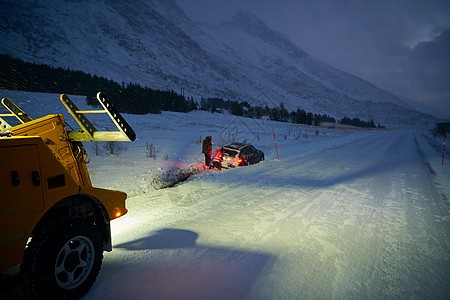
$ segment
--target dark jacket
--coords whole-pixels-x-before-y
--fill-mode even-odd
[[[204,139],[203,144],[202,153],[209,154],[213,153],[212,152],[212,137],[210,136],[208,136]]]

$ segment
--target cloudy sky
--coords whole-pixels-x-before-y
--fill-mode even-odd
[[[396,95],[438,108],[443,114],[450,118],[450,0],[175,0],[178,4],[192,20],[217,24],[231,19],[237,8],[252,12],[274,30],[284,33],[290,40],[315,57],[333,66],[358,76]]]

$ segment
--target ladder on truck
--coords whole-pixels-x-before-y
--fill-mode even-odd
[[[77,141],[133,141],[136,139],[136,135],[134,131],[131,127],[102,92],[97,92],[97,99],[103,108],[102,110],[80,110],[66,94],[61,94],[60,99],[61,101],[67,109],[69,114],[74,118],[81,128],[80,130],[67,132],[70,140]],[[5,131],[12,127],[1,117],[15,117],[22,123],[26,123],[32,121],[33,119],[8,98],[2,98],[2,104],[11,112],[7,114],[0,114],[0,132]],[[92,123],[88,119],[84,114],[91,114],[93,113],[100,114],[105,113],[109,116],[119,131],[98,131]]]

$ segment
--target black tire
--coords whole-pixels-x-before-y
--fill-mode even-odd
[[[80,297],[88,291],[95,281],[101,267],[103,256],[102,244],[100,235],[94,226],[83,222],[76,222],[76,223],[60,226],[53,226],[37,235],[32,239],[25,251],[21,267],[23,282],[23,287],[26,294],[33,298],[75,299]]]

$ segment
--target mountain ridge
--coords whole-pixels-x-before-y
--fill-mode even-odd
[[[358,117],[384,124],[395,123],[398,113],[403,115],[401,124],[413,124],[434,121],[434,117],[415,111],[402,100],[355,76],[329,66],[311,56],[283,35],[269,28],[265,23],[249,12],[238,11],[231,21],[218,26],[207,25],[193,22],[174,1],[150,0],[140,0],[129,2],[106,0],[66,1],[62,0],[33,2],[19,1],[2,1],[0,14],[5,21],[0,27],[0,52],[36,63],[46,63],[55,67],[66,67],[109,78],[119,82],[134,82],[160,89],[184,90],[187,96],[220,97],[257,104],[264,102],[269,105],[276,106],[283,102],[288,109],[294,110],[298,107],[317,113],[326,113],[337,117]],[[384,110],[380,104],[385,102],[396,105],[395,113]]]

